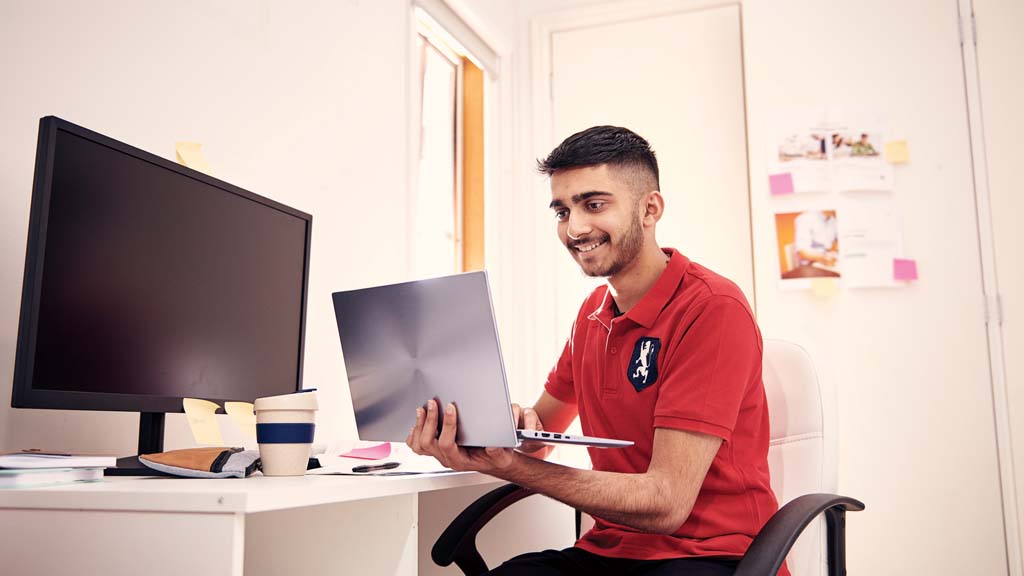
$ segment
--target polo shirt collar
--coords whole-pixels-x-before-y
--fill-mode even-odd
[[[670,258],[666,268],[655,283],[634,307],[629,310],[623,317],[628,318],[632,321],[647,328],[651,328],[672,296],[677,290],[690,263],[689,259],[677,251],[671,248],[662,249]],[[610,330],[611,322],[614,317],[614,301],[610,294],[610,290],[606,289],[603,299],[599,307],[588,316],[591,320],[596,320]]]

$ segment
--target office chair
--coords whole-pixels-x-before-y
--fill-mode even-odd
[[[836,489],[835,471],[825,469],[825,432],[819,384],[811,359],[801,347],[785,341],[767,339],[764,344],[763,375],[771,422],[769,460],[772,487],[780,503],[780,509],[765,525],[753,541],[738,566],[734,576],[774,576],[788,555],[788,566],[793,576],[829,575],[845,576],[845,511],[863,511],[864,504],[855,499],[830,493]],[[482,496],[459,514],[436,541],[432,549],[432,560],[441,567],[454,563],[467,575],[478,575],[487,571],[488,567],[476,548],[476,536],[480,529],[502,510],[534,493],[515,484],[507,484]],[[819,518],[822,513],[826,531],[825,556],[822,552],[821,538],[822,528]],[[576,536],[580,536],[581,514],[576,511]],[[796,541],[809,525],[806,538]]]

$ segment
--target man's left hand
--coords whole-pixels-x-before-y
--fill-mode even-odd
[[[411,429],[405,443],[417,454],[434,456],[443,466],[460,471],[476,471],[493,475],[513,465],[516,455],[512,449],[496,447],[480,448],[470,448],[458,446],[455,442],[457,417],[457,410],[453,404],[448,404],[444,411],[440,436],[435,437],[439,413],[436,401],[432,399],[427,401],[427,409],[416,408],[416,425]]]

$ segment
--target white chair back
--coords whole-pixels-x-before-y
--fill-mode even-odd
[[[768,456],[772,487],[781,506],[803,494],[824,492],[835,493],[834,474],[825,470],[825,430],[819,382],[812,361],[804,349],[792,343],[780,340],[764,340],[763,377],[770,418],[770,444]],[[827,559],[823,546],[825,527],[820,517],[804,533],[791,550],[787,562],[793,576],[815,576],[827,573]]]

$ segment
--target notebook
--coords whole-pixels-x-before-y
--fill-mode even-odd
[[[415,410],[432,397],[443,407],[451,401],[458,408],[457,444],[464,446],[516,447],[525,440],[603,447],[623,447],[632,445],[631,441],[515,429],[486,271],[479,271],[443,277],[333,293],[333,301],[358,431],[361,440],[404,442],[415,421]]]

